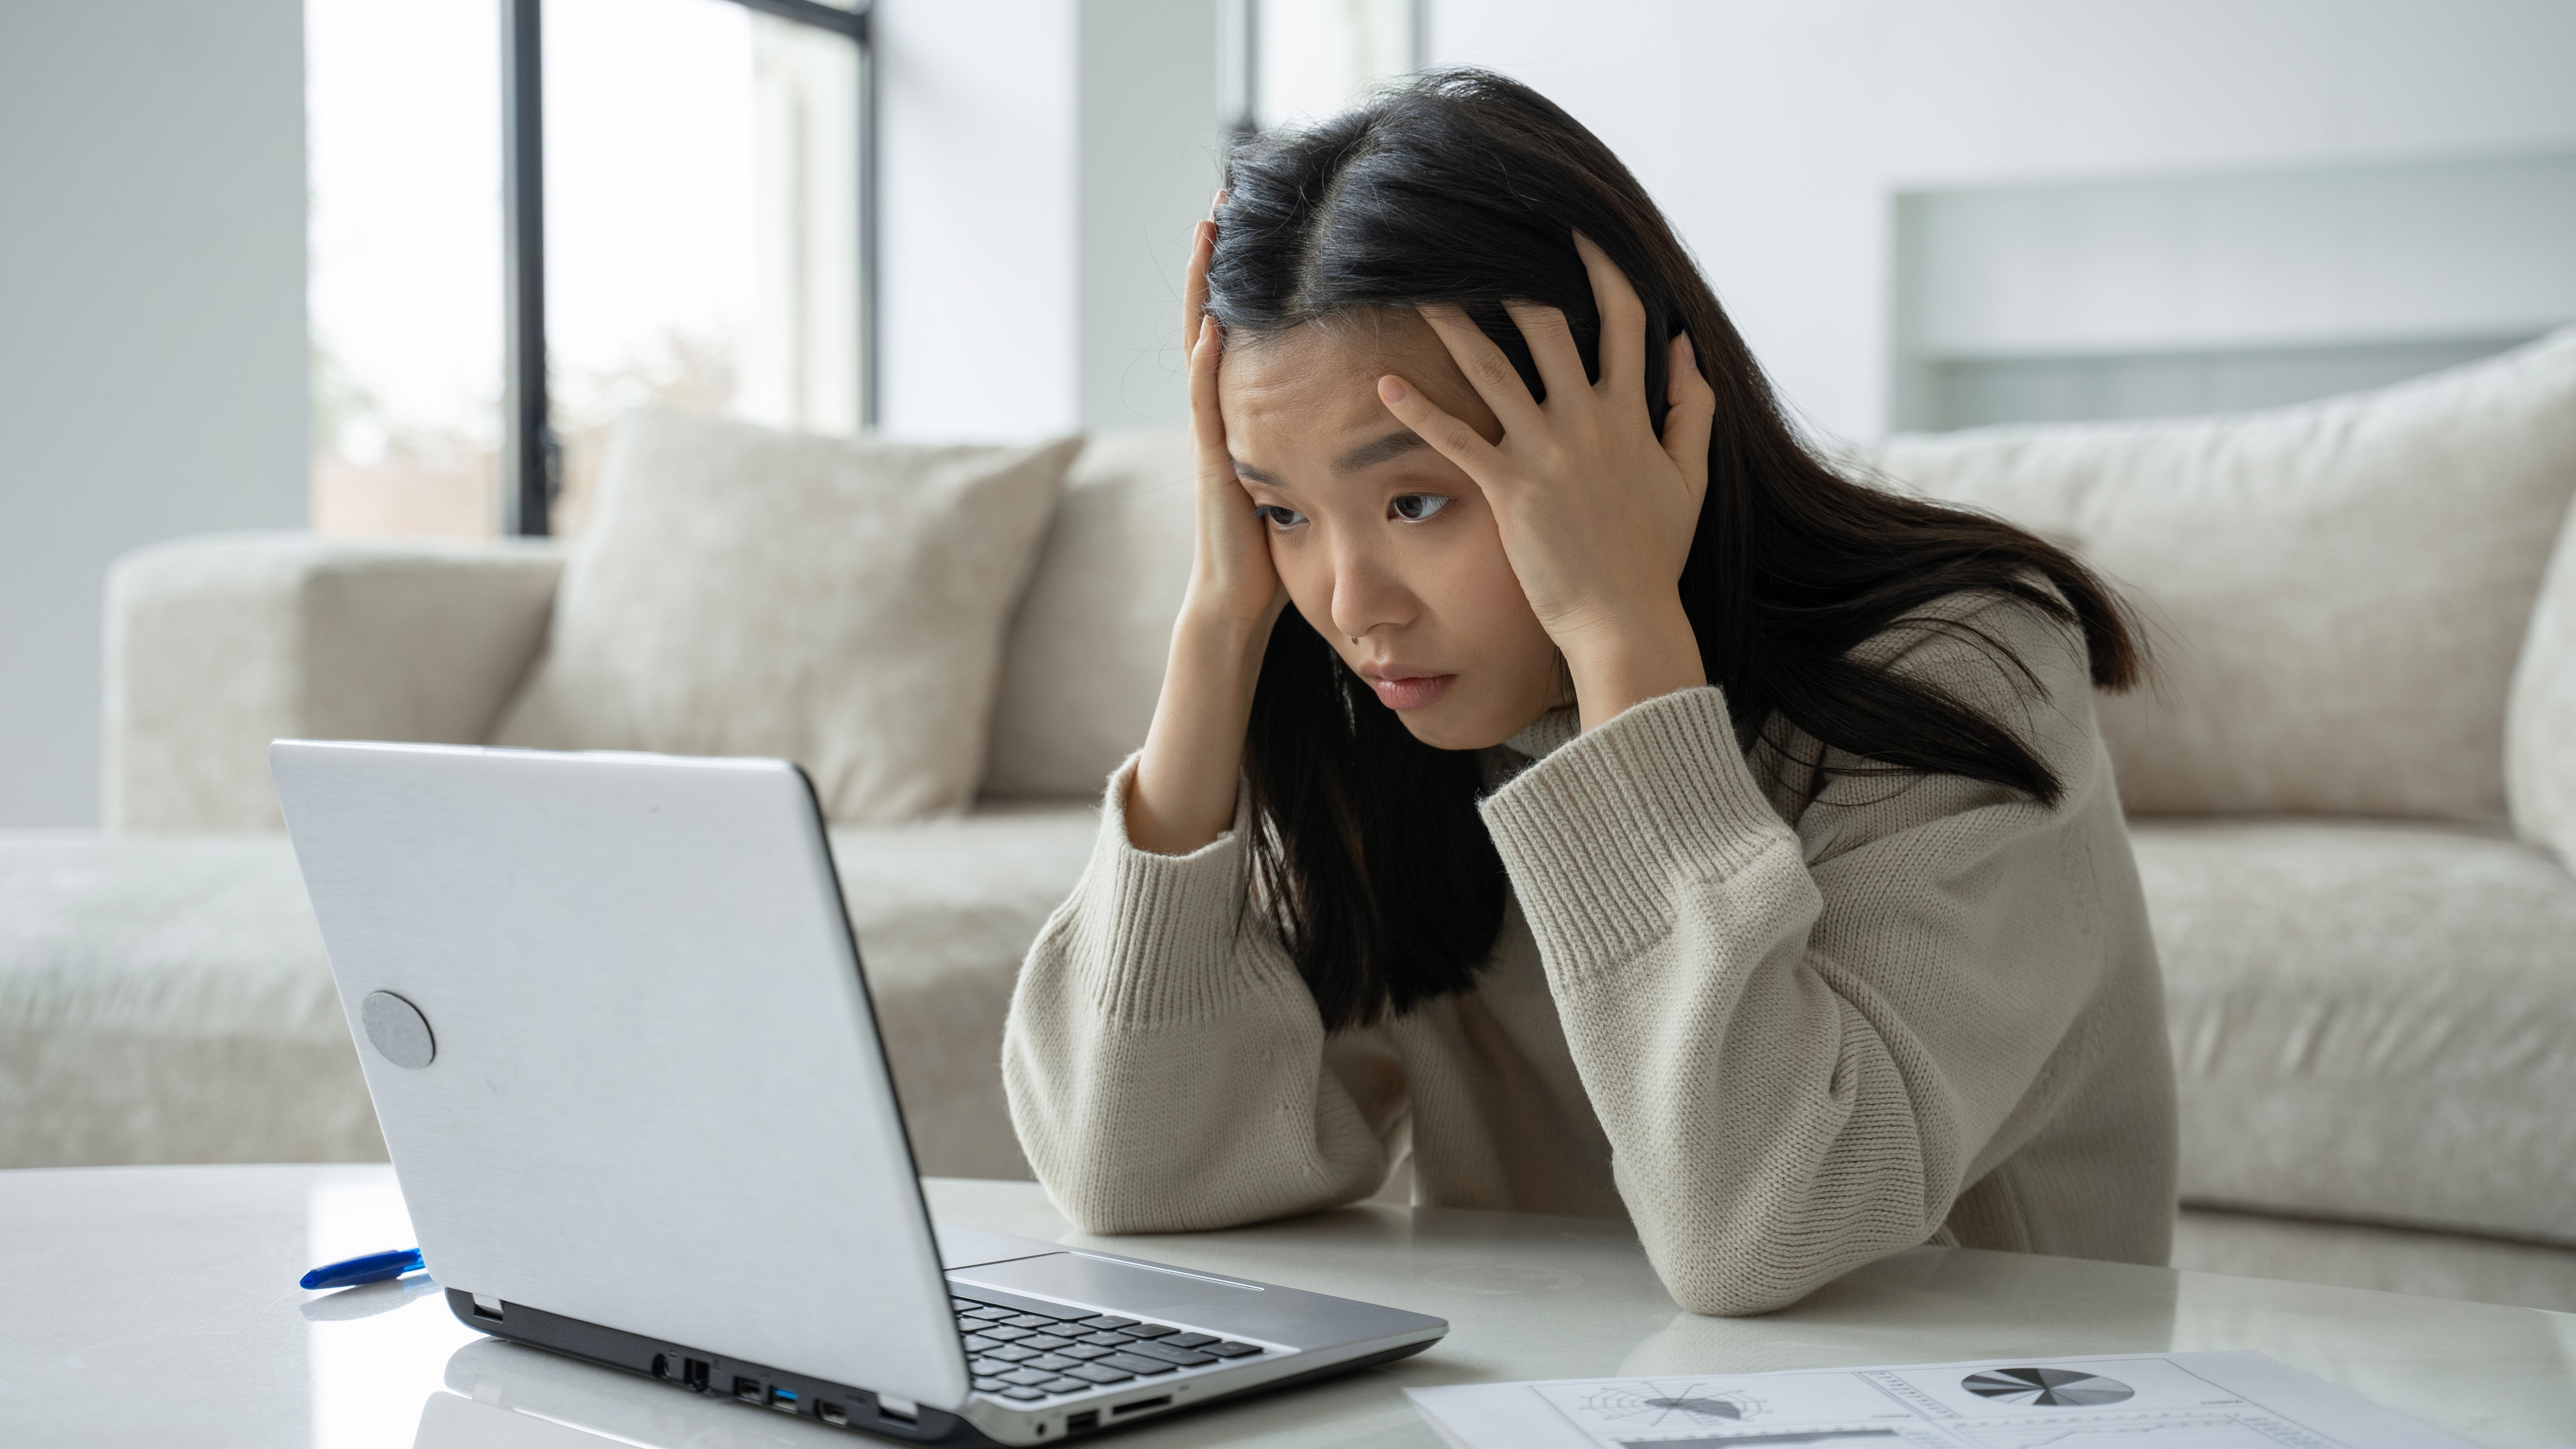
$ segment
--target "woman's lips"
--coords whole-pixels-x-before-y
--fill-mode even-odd
[[[1398,711],[1422,708],[1441,698],[1456,680],[1456,674],[1437,674],[1389,677],[1371,676],[1368,680],[1381,702]]]

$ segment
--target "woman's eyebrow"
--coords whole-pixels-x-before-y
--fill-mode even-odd
[[[1285,487],[1284,483],[1276,476],[1239,459],[1230,457],[1234,471],[1240,477],[1272,487]]]
[[[1345,454],[1333,464],[1335,472],[1346,474],[1363,470],[1428,445],[1419,435],[1408,429],[1389,434],[1377,440],[1354,449]]]

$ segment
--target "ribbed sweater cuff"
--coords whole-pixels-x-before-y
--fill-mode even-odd
[[[1740,871],[1765,849],[1795,839],[1765,798],[1735,741],[1731,718],[1720,689],[1703,687],[1643,702],[1557,749],[1484,801],[1481,808],[1521,906],[1553,969],[1587,974],[1633,957],[1667,931],[1675,914],[1676,885],[1721,880]]]
[[[1242,810],[1234,828],[1189,855],[1169,856],[1140,850],[1131,843],[1123,808],[1137,763],[1133,756],[1109,779],[1101,829],[1083,884],[1077,931],[1088,939],[1070,955],[1076,978],[1098,1008],[1114,1019],[1133,1024],[1202,1017],[1222,1011],[1259,988],[1235,946],[1246,903]]]

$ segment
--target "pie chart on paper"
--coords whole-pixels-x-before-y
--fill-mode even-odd
[[[2110,1378],[2071,1369],[2040,1367],[2023,1367],[1980,1371],[1961,1380],[1967,1392],[1998,1402],[2032,1406],[2097,1406],[2122,1402],[2134,1396],[2131,1386]]]

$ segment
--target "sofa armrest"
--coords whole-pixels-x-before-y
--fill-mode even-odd
[[[111,568],[107,588],[104,817],[109,829],[139,832],[260,830],[281,828],[266,756],[268,742],[283,737],[481,743],[544,641],[562,558],[550,545],[513,543],[347,542],[299,534],[239,534],[186,539],[129,553]]]

